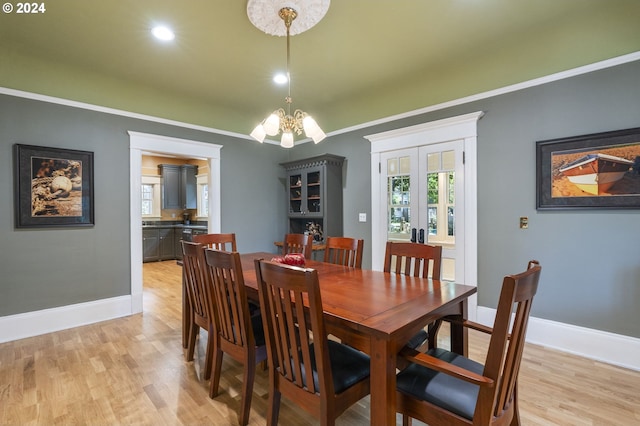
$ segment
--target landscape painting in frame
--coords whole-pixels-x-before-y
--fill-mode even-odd
[[[563,208],[640,208],[640,128],[622,130],[536,142],[537,170],[537,208],[541,210]]]
[[[17,228],[41,227],[90,226],[94,225],[93,200],[93,152],[27,145],[14,144],[15,222]]]

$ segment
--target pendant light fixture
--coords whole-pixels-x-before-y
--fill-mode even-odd
[[[290,148],[294,146],[294,133],[299,136],[303,132],[317,144],[327,136],[311,116],[298,108],[291,114],[291,106],[292,102],[291,91],[290,58],[290,37],[292,33],[291,27],[293,22],[299,16],[297,7],[305,7],[312,12],[306,14],[303,21],[295,34],[302,32],[316,24],[325,14],[329,5],[329,0],[300,0],[283,2],[281,6],[277,11],[277,15],[282,21],[286,30],[287,50],[287,70],[288,94],[285,100],[286,108],[279,108],[265,119],[251,132],[250,136],[262,143],[267,135],[274,136],[281,132],[281,147]],[[256,27],[267,33],[275,35],[280,35],[277,29],[273,29],[273,21],[265,17],[265,13],[275,13],[274,7],[280,2],[267,2],[263,0],[249,0],[247,10],[249,18]]]

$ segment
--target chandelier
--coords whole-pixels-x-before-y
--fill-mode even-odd
[[[288,85],[288,94],[285,98],[286,108],[279,108],[265,119],[251,132],[250,136],[262,143],[267,135],[274,136],[281,132],[281,147],[290,148],[294,146],[294,133],[300,136],[303,132],[317,144],[327,136],[312,117],[298,108],[291,114],[291,105],[292,101],[291,92],[290,63],[290,45],[291,25],[298,16],[298,12],[292,5],[312,4],[311,11],[316,13],[308,14],[295,34],[304,31],[317,23],[324,15],[328,8],[329,0],[304,1],[298,0],[298,2],[290,1],[278,10],[277,14],[283,22],[286,30],[287,50],[287,70],[286,74]],[[273,29],[273,22],[268,22],[264,18],[264,12],[273,7],[273,3],[268,7],[264,1],[256,0],[250,0],[247,9],[249,17],[254,25],[265,32],[278,35],[277,30]]]

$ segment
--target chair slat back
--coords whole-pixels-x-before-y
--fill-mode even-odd
[[[183,254],[183,271],[187,294],[191,304],[191,308],[198,323],[208,322],[210,317],[211,307],[209,302],[210,298],[209,290],[206,284],[204,251],[206,247],[201,244],[192,242],[181,241]]]
[[[484,371],[484,375],[495,380],[496,384],[495,388],[481,388],[476,407],[475,418],[485,419],[487,425],[492,416],[500,417],[502,413],[509,409],[514,400],[514,395],[525,342],[525,338],[532,302],[537,290],[540,275],[541,267],[537,261],[530,261],[526,271],[519,274],[504,277],[503,284],[496,312],[495,320],[487,353]]]
[[[312,238],[310,235],[300,234],[285,234],[283,245],[283,255],[291,253],[302,253],[306,259],[311,259],[312,249]]]
[[[303,392],[314,395],[318,393],[330,395],[334,395],[334,391],[328,354],[328,346],[323,318],[323,313],[317,271],[264,261],[256,259],[255,263],[261,308],[265,327],[266,344],[269,352],[269,367],[274,373],[281,375],[283,379],[294,384]],[[310,367],[303,376],[303,365],[312,366],[312,358],[315,358],[318,374],[318,387],[314,383],[313,377],[309,377]]]
[[[250,318],[249,308],[244,281],[240,257],[239,253],[208,249],[205,251],[206,269],[211,287],[217,320],[217,328],[221,338],[234,345],[242,347],[254,347],[255,343]]]
[[[441,272],[442,246],[439,246],[407,242],[394,242],[388,241],[386,245],[384,271],[424,278],[429,277],[440,280]]]
[[[219,233],[213,234],[202,234],[193,236],[193,241],[204,245],[212,249],[233,252],[237,252],[236,238],[235,233]]]
[[[363,251],[364,240],[347,237],[328,237],[326,240],[326,245],[324,253],[324,262],[332,263],[357,268],[361,268]]]

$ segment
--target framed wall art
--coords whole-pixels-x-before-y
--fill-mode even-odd
[[[27,145],[14,144],[15,226],[19,228],[54,227],[81,227],[94,225],[93,160],[93,152]]]
[[[640,128],[629,129],[536,142],[537,184],[537,209],[608,208],[614,209],[627,208],[640,208]]]

